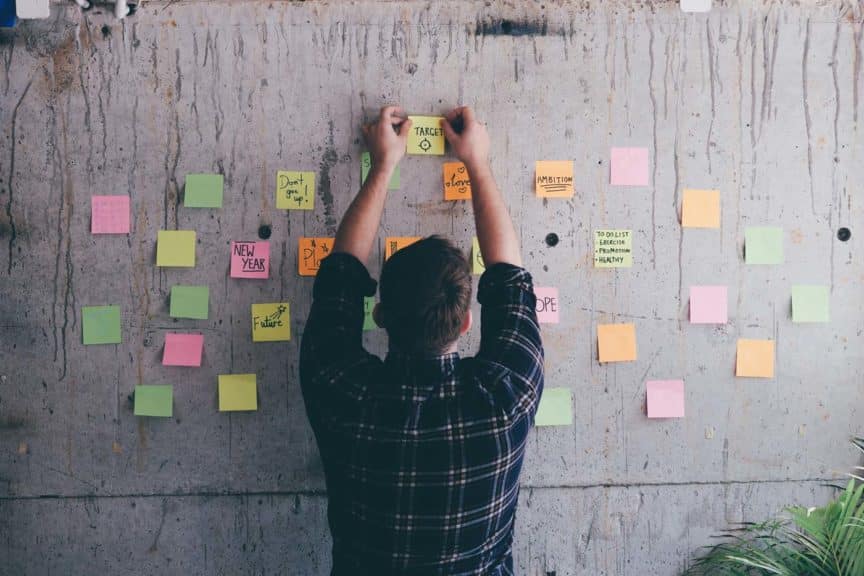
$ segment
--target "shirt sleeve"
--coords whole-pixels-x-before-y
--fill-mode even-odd
[[[305,392],[312,382],[330,370],[340,370],[352,363],[365,358],[367,354],[362,345],[362,328],[364,317],[364,297],[375,295],[377,284],[370,276],[365,266],[355,256],[345,253],[333,253],[322,261],[315,280],[312,305],[302,336],[300,363],[301,386]]]
[[[498,263],[488,268],[481,277],[478,292],[478,300],[481,305],[481,341],[477,358],[505,367],[518,382],[524,397],[520,404],[532,414],[536,411],[543,385],[544,354],[536,312],[536,302],[531,275],[523,268],[504,263]]]

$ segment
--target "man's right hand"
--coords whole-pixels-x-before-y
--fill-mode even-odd
[[[363,126],[364,136],[373,161],[373,167],[378,167],[388,170],[393,170],[405,154],[408,135],[411,127],[411,120],[406,118],[403,110],[397,106],[387,106],[382,108],[377,121]]]
[[[446,137],[457,157],[468,167],[469,171],[488,166],[490,142],[486,127],[476,119],[471,108],[464,106],[455,109],[445,115],[445,119],[442,123]],[[462,129],[458,131],[453,127],[461,124]]]

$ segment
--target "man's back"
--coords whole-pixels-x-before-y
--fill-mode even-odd
[[[429,357],[391,352],[384,362],[361,349],[362,299],[371,281],[360,263],[349,256],[336,254],[323,264],[316,283],[312,312],[303,339],[301,378],[308,413],[321,450],[328,487],[330,524],[334,542],[334,574],[512,574],[511,541],[525,441],[542,391],[542,354],[530,276],[520,268],[503,264],[492,268],[482,277],[479,298],[483,307],[481,348],[476,358],[461,359],[454,353]]]

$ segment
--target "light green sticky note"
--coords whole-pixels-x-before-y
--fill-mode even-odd
[[[160,267],[195,267],[196,240],[196,232],[193,230],[159,230],[157,238],[157,260],[156,265]]]
[[[776,227],[748,227],[745,231],[745,262],[748,264],[765,265],[778,264],[783,264],[783,235],[782,228]]]
[[[209,306],[209,290],[208,286],[194,286],[176,285],[171,288],[170,305],[170,316],[176,318],[207,319]]]
[[[207,208],[221,208],[223,200],[224,177],[220,174],[188,174],[185,179],[184,202],[184,207]]]
[[[371,155],[368,151],[361,154],[361,187],[365,182],[371,169],[372,162],[371,159]],[[398,163],[395,169],[388,184],[388,190],[396,190],[400,188],[401,180],[399,164]]]
[[[83,345],[106,344],[122,343],[120,311],[119,306],[112,305],[110,306],[84,306],[82,312]]]
[[[571,394],[570,388],[546,388],[543,392],[541,398],[535,417],[535,426],[555,426],[572,425],[573,421]]]
[[[472,241],[472,250],[471,254],[472,268],[472,273],[475,275],[482,275],[485,271],[485,263],[481,251],[478,238],[475,236]]]
[[[822,323],[829,322],[830,318],[830,296],[829,287],[824,285],[796,285],[792,287],[792,320],[796,323]]]
[[[139,416],[164,417],[171,417],[173,412],[173,390],[171,385],[147,385],[143,386],[136,386],[134,396],[134,415]]]
[[[218,382],[219,411],[252,411],[257,410],[257,395],[256,374],[246,374],[218,375]]]
[[[595,230],[594,245],[594,268],[614,268],[631,267],[633,261],[632,230],[620,229],[612,229],[608,230]]]
[[[377,329],[378,327],[373,317],[373,310],[376,303],[374,295],[369,297],[364,297],[364,317],[363,330],[365,331]]]

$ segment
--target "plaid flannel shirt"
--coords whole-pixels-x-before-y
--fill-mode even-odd
[[[477,356],[463,359],[454,353],[432,357],[407,356],[391,350],[383,362],[362,347],[363,297],[375,294],[376,284],[358,258],[339,252],[322,261],[314,286],[312,307],[302,339],[300,369],[302,393],[323,462],[329,499],[328,516],[333,542],[333,575],[512,575],[511,546],[525,444],[543,388],[543,353],[530,274],[522,268],[501,263],[488,268],[479,281],[478,299],[481,304],[481,343]]]

